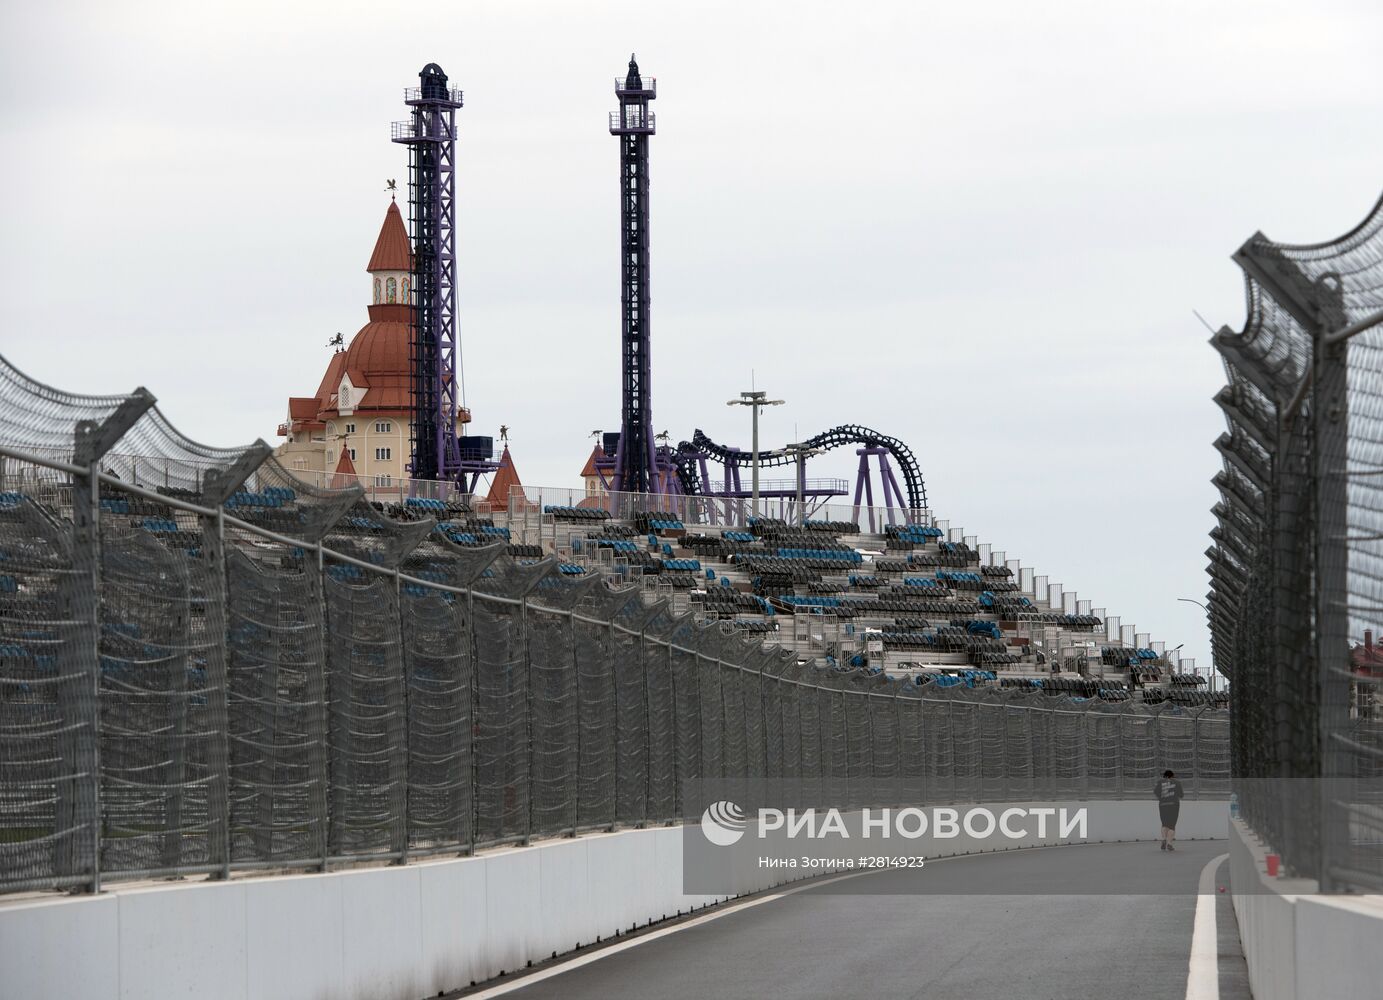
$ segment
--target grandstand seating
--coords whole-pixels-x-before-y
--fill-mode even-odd
[[[920,683],[983,685],[1000,683],[1043,696],[1128,700],[1156,686],[1156,697],[1193,696],[1201,690],[1193,683],[1172,683],[1165,664],[1147,647],[1135,650],[1108,641],[1092,658],[1080,653],[1105,626],[1099,616],[1047,603],[1046,593],[1023,592],[1011,563],[991,562],[984,547],[933,526],[890,524],[874,534],[849,521],[808,520],[800,524],[765,516],[730,524],[686,524],[670,510],[647,510],[628,517],[611,516],[609,510],[546,505],[550,522],[572,530],[556,539],[575,565],[602,562],[669,590],[677,608],[728,622],[831,664],[869,665],[895,674],[928,669]],[[1130,689],[1130,659],[1137,664],[1137,685]],[[805,628],[786,624],[797,619]]]
[[[602,508],[587,508],[567,506],[546,505],[543,509],[544,513],[551,514],[556,521],[578,523],[591,523],[609,520],[611,516],[610,512]]]

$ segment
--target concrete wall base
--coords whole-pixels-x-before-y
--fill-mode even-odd
[[[1267,877],[1265,857],[1270,851],[1239,818],[1230,823],[1230,860],[1233,901],[1248,969],[1250,987],[1256,1000],[1312,1000],[1379,996],[1383,976],[1383,896],[1320,896],[1315,880]]]

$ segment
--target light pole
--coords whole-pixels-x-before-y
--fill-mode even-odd
[[[793,443],[785,446],[784,451],[794,455],[796,464],[796,499],[799,525],[805,525],[805,461],[809,457],[823,453],[823,449],[812,447],[805,443]]]
[[[1208,673],[1210,692],[1213,694],[1216,690],[1216,672],[1213,661],[1209,668]],[[1176,600],[1180,602],[1191,603],[1197,605],[1205,611],[1208,617],[1210,612],[1206,604],[1198,600],[1186,598],[1177,598]]]
[[[758,435],[759,411],[763,406],[783,405],[785,400],[768,400],[764,391],[741,391],[739,399],[727,401],[727,405],[732,406],[740,405],[752,407],[752,453],[751,504],[752,516],[757,517],[759,510],[759,439]]]

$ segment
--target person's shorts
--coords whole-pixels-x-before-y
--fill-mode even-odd
[[[1175,829],[1179,813],[1179,803],[1173,802],[1160,804],[1159,808],[1162,826],[1171,829]]]

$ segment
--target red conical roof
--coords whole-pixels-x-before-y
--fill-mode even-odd
[[[487,499],[488,503],[495,507],[507,507],[510,495],[511,487],[522,487],[521,480],[515,468],[509,449],[506,444],[503,450],[498,468],[495,473]]]
[[[598,444],[593,447],[593,450],[580,474],[582,478],[598,476],[599,472],[596,467],[596,461],[605,457],[605,452],[601,446]]]
[[[344,489],[357,484],[358,478],[356,470],[350,457],[350,453],[348,448],[343,447],[340,456],[331,484],[332,489]]]
[[[410,271],[412,266],[410,241],[397,202],[391,202],[367,268],[367,272],[386,271]]]

